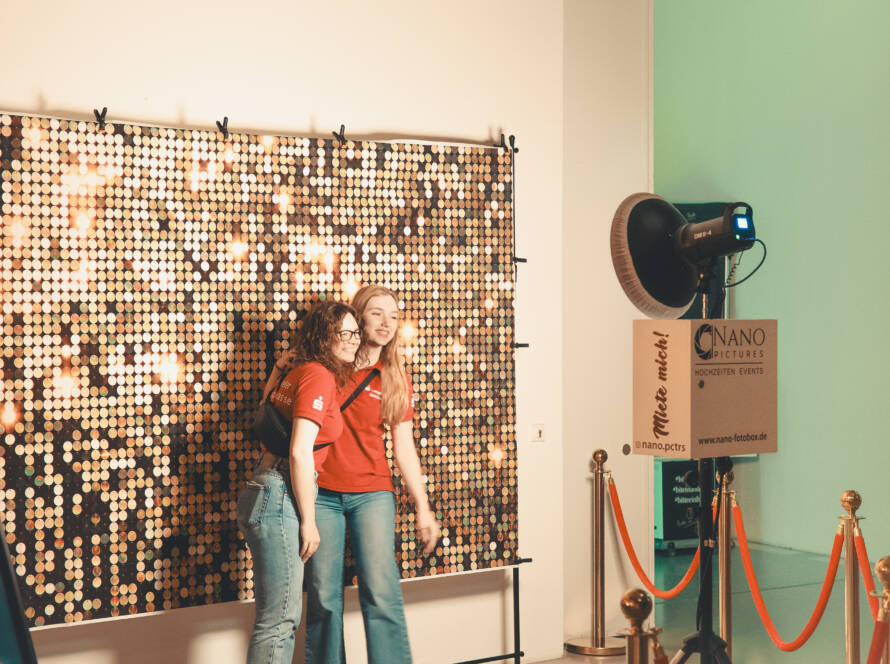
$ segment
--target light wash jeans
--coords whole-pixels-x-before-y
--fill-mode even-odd
[[[388,491],[344,493],[319,488],[316,499],[316,518],[321,542],[318,550],[307,563],[307,595],[306,664],[345,664],[345,653],[343,635],[343,564],[346,532],[348,531],[356,569],[369,664],[410,664],[411,658],[398,571],[395,559],[395,506],[393,494]]]
[[[264,467],[257,470],[241,491],[237,506],[238,525],[248,544],[253,562],[253,574],[256,615],[247,655],[247,664],[291,664],[294,648],[294,632],[300,624],[304,565],[300,558],[300,521],[287,472],[287,466],[282,470]]]

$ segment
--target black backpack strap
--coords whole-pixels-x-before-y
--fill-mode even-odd
[[[374,378],[381,372],[375,366],[368,374],[344,403],[340,407],[341,412],[345,410],[361,393]]]

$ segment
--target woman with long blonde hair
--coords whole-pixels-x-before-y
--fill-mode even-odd
[[[433,550],[439,536],[439,525],[430,507],[413,438],[412,419],[414,413],[413,392],[403,363],[399,325],[399,302],[396,293],[381,286],[366,286],[358,291],[352,301],[362,332],[362,341],[356,356],[356,372],[339,393],[344,400],[363,383],[367,385],[343,412],[344,429],[319,470],[316,518],[321,544],[307,567],[307,664],[340,664],[346,661],[343,639],[343,564],[346,532],[349,536],[356,569],[369,664],[405,664],[411,661],[398,569],[395,560],[395,506],[393,482],[385,451],[384,432],[390,430],[394,459],[416,510],[415,526],[425,554]]]

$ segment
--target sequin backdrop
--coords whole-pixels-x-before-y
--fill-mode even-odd
[[[464,146],[361,142],[237,134],[62,120],[0,114],[0,194],[2,198],[2,392],[0,396],[0,498],[5,504],[5,532],[32,626],[78,621],[252,597],[251,561],[233,519],[237,495],[258,451],[244,433],[270,363],[287,344],[306,302],[321,297],[348,298],[363,283],[391,286],[405,297],[401,333],[418,400],[414,434],[432,499],[445,529],[440,544],[430,558],[418,554],[411,506],[397,481],[399,562],[404,578],[504,565],[516,559],[516,458],[513,357],[512,156],[508,150]]]

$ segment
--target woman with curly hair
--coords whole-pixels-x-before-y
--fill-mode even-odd
[[[433,550],[439,535],[439,525],[429,504],[412,431],[414,396],[403,362],[399,334],[399,303],[396,293],[381,286],[363,286],[352,300],[362,331],[362,343],[356,357],[356,371],[339,394],[342,401],[370,377],[370,381],[343,413],[345,427],[319,470],[316,514],[321,540],[320,549],[307,567],[307,664],[341,664],[346,660],[343,638],[343,573],[345,538],[348,533],[356,569],[369,664],[408,664],[411,658],[395,551],[394,519],[395,515],[394,487],[385,451],[384,431],[391,433],[393,457],[416,510],[414,525],[425,554]]]
[[[239,496],[237,511],[238,524],[247,541],[252,555],[256,616],[247,655],[248,664],[291,664],[294,647],[294,633],[301,620],[303,566],[320,545],[314,505],[316,468],[320,468],[334,441],[341,435],[343,428],[338,391],[349,380],[360,338],[360,333],[354,310],[344,303],[325,301],[313,306],[304,317],[296,348],[278,360],[264,390],[264,395],[284,417],[292,422],[289,453],[286,459],[265,450],[256,469]]]

